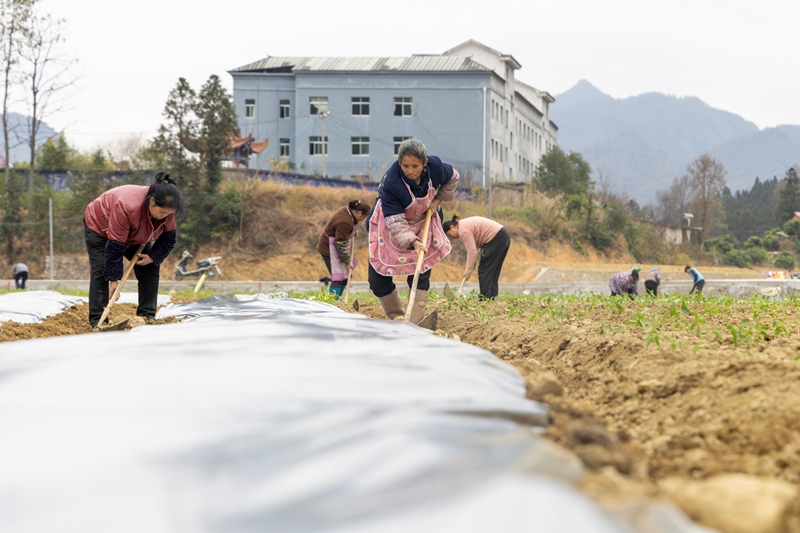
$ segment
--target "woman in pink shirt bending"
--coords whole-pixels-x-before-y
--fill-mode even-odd
[[[479,248],[481,252],[481,258],[478,270],[480,293],[482,297],[492,299],[498,295],[498,282],[502,266],[510,245],[510,237],[507,231],[501,224],[486,218],[477,216],[461,219],[455,214],[452,219],[443,224],[443,228],[447,236],[452,239],[461,239],[467,251],[467,257],[464,280],[468,280],[473,272],[477,258]]]

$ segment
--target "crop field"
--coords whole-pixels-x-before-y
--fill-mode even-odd
[[[551,423],[544,436],[576,453],[590,471],[584,482],[584,491],[607,502],[643,497],[657,497],[672,501],[698,522],[725,532],[741,531],[744,523],[754,531],[800,531],[800,497],[797,490],[800,474],[800,300],[793,298],[759,298],[747,299],[677,295],[637,298],[597,296],[545,296],[506,295],[487,303],[473,295],[452,299],[431,295],[429,310],[439,308],[437,333],[490,350],[525,375],[529,397],[546,402],[551,408]],[[753,507],[762,495],[777,516],[753,518]],[[376,300],[362,299],[359,312],[378,318],[384,317]],[[769,520],[779,520],[782,526],[775,530]],[[764,529],[752,525],[760,520]]]

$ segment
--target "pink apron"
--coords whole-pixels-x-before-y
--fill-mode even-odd
[[[384,276],[396,276],[413,275],[416,269],[417,253],[414,249],[408,250],[401,247],[391,234],[386,225],[381,201],[378,200],[369,225],[369,251],[370,263],[377,273]],[[440,218],[436,213],[432,213],[429,233],[426,245],[427,253],[423,260],[421,272],[426,272],[443,259],[451,250],[451,245],[443,230]],[[428,193],[426,197],[415,198],[407,183],[403,182],[414,200],[404,211],[409,227],[421,239],[425,221],[425,214],[432,202],[436,192],[429,181]]]
[[[334,281],[342,281],[348,279],[347,265],[339,259],[338,251],[334,244],[335,240],[335,236],[328,236],[329,242],[330,259],[331,265],[331,279]],[[354,268],[358,263],[357,259],[353,256],[353,247],[354,239],[357,234],[357,226],[354,227],[346,242],[347,250],[351,258]]]

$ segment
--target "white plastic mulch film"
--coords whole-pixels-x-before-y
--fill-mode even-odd
[[[38,323],[45,317],[57,314],[64,308],[75,305],[85,300],[74,296],[67,296],[54,291],[19,291],[0,295],[0,323],[9,320],[20,323]]]
[[[625,532],[634,530],[598,508],[565,481],[580,474],[576,463],[535,434],[546,421],[546,407],[525,398],[524,382],[513,368],[498,361],[492,354],[403,323],[372,320],[316,302],[260,297],[241,302],[217,298],[162,309],[160,315],[183,316],[183,323],[141,327],[127,331],[0,343],[0,532],[367,532],[450,531]],[[0,309],[9,302],[0,296]]]
[[[38,323],[44,318],[57,314],[64,308],[87,302],[88,298],[84,297],[64,295],[54,291],[21,291],[11,292],[0,296],[0,323],[9,320],[20,323]],[[138,293],[120,293],[117,303],[138,303]],[[159,294],[157,304],[160,306],[169,304],[170,296]]]

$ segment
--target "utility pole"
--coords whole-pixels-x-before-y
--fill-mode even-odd
[[[54,280],[54,247],[53,224],[53,204],[52,197],[48,198],[49,214],[49,242],[50,264],[50,280]]]
[[[322,138],[321,136],[322,146],[322,177],[326,177],[326,156],[327,146],[325,134],[325,118],[328,116],[329,112],[326,108],[326,110],[320,111],[319,115],[321,119],[321,130]]]

